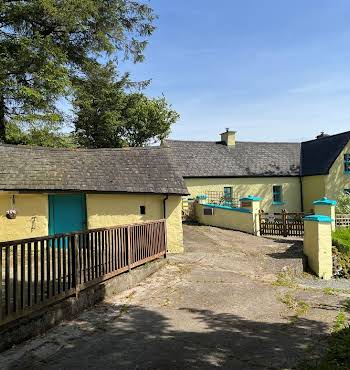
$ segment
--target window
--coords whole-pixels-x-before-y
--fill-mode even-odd
[[[140,213],[141,215],[145,215],[146,214],[146,210],[145,206],[140,206]]]
[[[273,186],[273,204],[282,204],[282,186],[280,185],[277,185]]]
[[[224,187],[224,201],[225,205],[231,205],[232,203],[233,192],[232,187]]]
[[[344,171],[345,173],[349,173],[350,175],[350,154],[345,154],[344,157]]]

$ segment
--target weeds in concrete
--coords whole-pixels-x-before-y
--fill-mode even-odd
[[[294,315],[292,316],[291,321],[294,322],[301,316],[302,316],[306,315],[310,308],[310,304],[304,301],[299,301],[289,292],[279,297],[280,302],[286,305],[289,310],[294,311]]]
[[[298,287],[298,285],[295,280],[295,277],[293,273],[289,268],[288,270],[284,271],[281,272],[276,275],[277,278],[276,281],[272,283],[272,285],[277,286],[283,287],[294,288]]]
[[[332,296],[336,295],[342,291],[340,289],[330,288],[324,288],[323,290],[324,294],[328,295],[332,295]]]

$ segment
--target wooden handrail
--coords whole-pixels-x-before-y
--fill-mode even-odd
[[[9,244],[12,245],[16,244],[18,245],[22,243],[32,243],[38,241],[54,240],[55,239],[65,237],[69,237],[73,236],[77,234],[86,234],[91,232],[108,230],[124,228],[130,227],[147,224],[152,224],[157,223],[166,222],[166,219],[159,219],[161,220],[147,221],[130,224],[126,224],[109,227],[90,229],[68,233],[64,233],[52,235],[23,239],[7,241],[0,242],[0,247],[5,247]]]

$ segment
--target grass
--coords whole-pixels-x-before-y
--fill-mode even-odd
[[[349,317],[350,299],[348,299],[344,304],[342,308],[336,317],[326,353],[323,359],[314,364],[308,363],[302,364],[298,369],[309,370],[346,370],[350,369],[350,321]]]
[[[333,243],[341,253],[348,255],[350,255],[350,229],[344,228],[337,228],[332,234],[332,239]]]
[[[290,269],[289,270],[278,273],[276,281],[272,283],[272,285],[277,286],[292,288],[296,288],[298,285],[295,280],[295,279],[294,275]]]
[[[307,302],[303,301],[298,301],[291,293],[287,293],[282,296],[279,296],[279,300],[284,304],[291,310],[294,311],[293,320],[291,321],[295,321],[299,316],[303,316],[304,315],[309,311],[310,307],[310,306]]]
[[[342,291],[340,289],[330,288],[324,288],[323,290],[324,294],[333,296],[336,295]]]

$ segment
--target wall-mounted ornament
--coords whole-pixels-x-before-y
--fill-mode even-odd
[[[16,198],[15,200],[15,195],[12,196],[11,209],[7,210],[6,213],[6,218],[9,219],[16,219],[17,215],[17,210],[15,208],[15,204]]]
[[[16,219],[17,215],[17,211],[15,209],[11,209],[7,211],[6,210],[6,215],[7,219]]]

